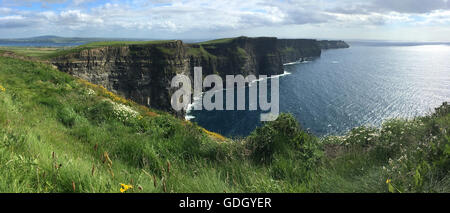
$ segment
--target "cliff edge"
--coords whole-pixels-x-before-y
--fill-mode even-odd
[[[193,77],[194,66],[202,66],[204,75],[217,74],[223,77],[227,75],[276,75],[284,73],[282,64],[321,56],[321,49],[340,48],[349,47],[344,41],[319,41],[311,39],[278,39],[274,37],[259,37],[255,38],[243,37],[237,37],[190,44],[186,44],[179,40],[167,41],[131,42],[96,42],[58,53],[51,58],[51,63],[56,66],[59,70],[103,86],[107,89],[139,103],[153,108],[170,112],[179,116],[184,116],[184,112],[174,112],[170,104],[170,98],[175,90],[170,87],[171,79],[177,74],[182,74]]]

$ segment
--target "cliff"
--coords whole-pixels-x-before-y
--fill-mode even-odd
[[[102,86],[127,98],[131,99],[140,104],[167,111],[173,112],[170,103],[169,99],[174,90],[170,88],[170,84],[172,77],[179,73],[188,74],[189,70],[189,62],[186,56],[184,47],[182,41],[169,41],[164,43],[148,44],[116,45],[87,48],[83,48],[78,51],[73,51],[67,54],[63,54],[52,59],[52,63],[60,70]]]
[[[334,49],[343,48],[347,48],[351,47],[345,42],[340,40],[331,40],[333,41],[327,40],[320,40],[322,41],[318,41],[318,45],[319,45],[321,49]]]
[[[217,74],[221,76],[241,74],[245,76],[250,74],[259,75],[275,75],[284,73],[283,64],[308,58],[320,56],[321,50],[345,45],[340,42],[324,41],[319,41],[308,39],[278,39],[274,37],[260,37],[256,38],[238,37],[234,38],[216,40],[192,44],[186,44],[181,41],[163,41],[128,43],[93,43],[60,53],[52,57],[51,61],[59,70],[103,86],[109,90],[119,94],[136,102],[154,108],[171,112],[179,116],[183,116],[184,112],[173,112],[170,103],[170,98],[175,89],[170,87],[170,81],[177,74],[183,74],[193,77],[193,67],[202,66],[204,75]]]
[[[195,44],[190,44],[186,45],[187,50],[190,61],[191,69],[195,66],[203,66],[203,74],[217,74],[223,76],[241,74],[245,76],[250,74],[259,75],[274,75],[283,73],[281,54],[278,50],[277,39],[273,37],[261,37],[257,38],[240,37],[232,39],[226,39],[216,40]]]
[[[321,48],[316,40],[308,39],[278,39],[278,48],[281,54],[282,59],[283,63],[295,62],[296,61],[303,60],[311,58],[318,57],[321,55]]]

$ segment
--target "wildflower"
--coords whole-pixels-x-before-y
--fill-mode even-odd
[[[139,113],[130,107],[123,104],[117,103],[114,102],[109,100],[105,100],[105,101],[109,101],[113,106],[113,113],[116,118],[123,122],[126,121],[127,121],[131,118],[137,118],[139,115]]]
[[[217,139],[221,141],[226,141],[226,138],[223,136],[217,133],[208,131],[208,130],[202,128],[203,132],[210,136],[212,138]]]
[[[89,88],[88,88],[86,92],[88,94],[86,95],[92,96],[96,94],[95,91]]]
[[[2,86],[0,84],[0,90],[1,92],[5,92],[7,90]]]
[[[121,185],[120,192],[123,193],[130,189],[134,188],[133,187],[132,185],[120,184]]]
[[[387,179],[386,181],[386,185],[387,184],[391,183],[391,179]]]

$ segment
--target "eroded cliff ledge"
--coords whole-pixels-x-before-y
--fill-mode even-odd
[[[171,112],[179,116],[183,116],[184,112],[176,112],[171,109],[170,98],[175,89],[170,87],[170,81],[177,74],[184,74],[192,77],[194,66],[202,66],[204,75],[217,74],[221,76],[241,74],[245,76],[250,74],[259,75],[277,75],[283,73],[283,64],[314,57],[319,57],[322,49],[349,47],[342,41],[320,41],[309,39],[278,39],[274,37],[260,37],[256,38],[238,37],[191,44],[186,44],[179,40],[169,41],[159,41],[133,44],[125,43],[118,43],[101,45],[89,44],[57,55],[51,59],[52,63],[62,71],[103,86],[107,89],[131,99],[138,103],[154,108]]]

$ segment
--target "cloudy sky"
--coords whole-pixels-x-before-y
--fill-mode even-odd
[[[422,41],[450,41],[450,0],[301,0],[197,0],[127,0],[123,1],[113,0],[109,1],[103,0],[0,0],[0,38],[9,38],[48,35],[90,37],[153,38],[177,38],[181,39],[230,37],[243,35],[250,36],[274,36],[286,38],[366,39]]]

